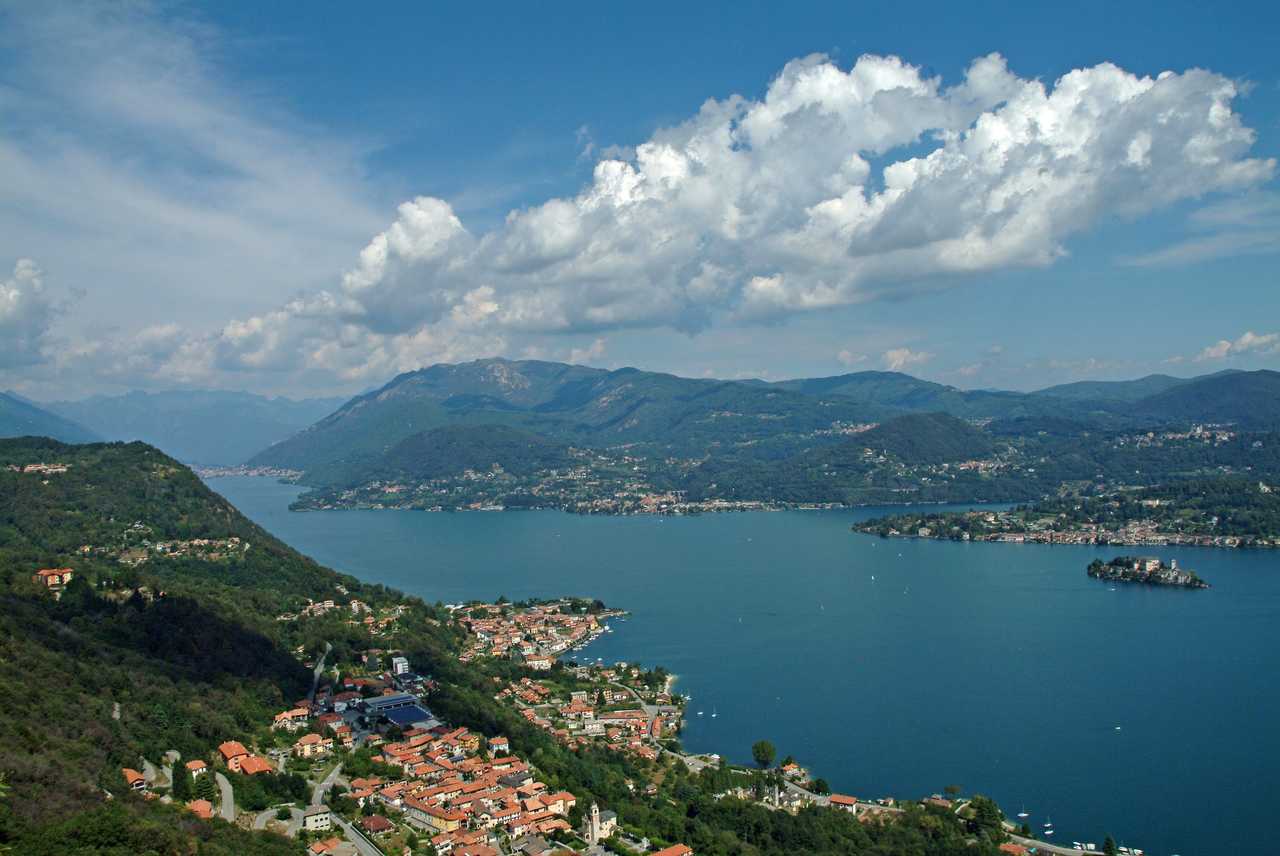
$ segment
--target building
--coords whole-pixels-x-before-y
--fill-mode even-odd
[[[198,799],[188,803],[186,807],[198,817],[205,820],[211,819],[213,815],[213,806],[208,800]]]
[[[601,812],[597,804],[593,802],[586,823],[586,837],[589,844],[596,844],[613,836],[617,828],[617,820],[616,813],[609,811]]]
[[[327,831],[332,827],[331,811],[325,805],[307,807],[303,816],[303,829],[308,832]]]
[[[839,794],[831,794],[829,798],[829,803],[831,807],[852,813],[856,813],[857,809],[857,801],[855,797]]]
[[[392,670],[392,674],[396,676],[407,674],[410,671],[409,664],[406,658],[402,656],[396,656],[391,659]]]
[[[227,768],[233,772],[240,772],[243,760],[249,756],[248,750],[238,741],[227,741],[219,745],[219,751]]]
[[[312,758],[329,754],[333,749],[333,738],[327,738],[315,733],[309,733],[300,738],[293,746],[293,754],[300,758]]]
[[[268,773],[275,772],[275,769],[269,761],[257,755],[248,755],[241,760],[240,765],[240,772],[250,776],[262,773]]]
[[[32,577],[32,581],[39,584],[42,584],[48,588],[54,588],[67,585],[73,577],[74,573],[73,569],[69,568],[62,568],[58,569],[44,569],[40,570]]]
[[[309,710],[300,707],[278,713],[274,718],[272,728],[286,730],[292,732],[305,727],[309,716]]]
[[[185,765],[193,778],[196,778],[207,773],[208,767],[205,761],[197,759],[187,762]]]
[[[677,844],[670,847],[657,851],[653,856],[694,856],[694,851],[686,845],[682,844]]]
[[[134,791],[142,791],[146,789],[147,785],[144,776],[136,770],[129,768],[122,768],[122,773],[126,783],[129,788]]]
[[[395,830],[395,826],[386,817],[379,815],[374,815],[366,817],[362,817],[359,822],[360,826],[365,833],[372,835],[381,835],[390,833]]]

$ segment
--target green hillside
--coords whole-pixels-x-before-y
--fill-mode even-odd
[[[496,467],[517,475],[524,475],[543,469],[569,467],[573,462],[566,446],[552,442],[536,434],[500,425],[461,426],[453,425],[422,432],[405,439],[392,448],[376,465],[376,471],[389,478],[402,477],[429,479],[458,474],[465,470],[488,471]]]
[[[1233,422],[1248,426],[1269,427],[1280,425],[1280,372],[1265,370],[1223,373],[1196,379],[1140,400],[1134,406],[1142,414],[1158,419],[1212,422]]]

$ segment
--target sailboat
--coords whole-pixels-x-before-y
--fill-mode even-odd
[[[1021,810],[1016,816],[1021,819],[1026,819],[1029,815],[1025,808],[1025,803]]]
[[[713,712],[711,715],[712,719],[718,717],[718,713],[715,707],[713,707]]]

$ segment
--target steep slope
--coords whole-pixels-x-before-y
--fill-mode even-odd
[[[111,440],[138,440],[154,445],[184,462],[211,465],[234,465],[242,463],[256,452],[303,429],[335,410],[346,399],[332,398],[293,400],[282,397],[271,398],[242,392],[210,391],[175,391],[152,393],[136,391],[118,396],[96,396],[85,400],[50,403],[49,409],[89,426],[102,437]]]
[[[0,437],[42,436],[75,443],[91,442],[100,438],[83,425],[7,393],[0,392]]]
[[[1280,372],[1265,370],[1247,372],[1232,372],[1205,376],[1139,400],[1134,406],[1135,411],[1154,418],[1214,422],[1234,422],[1245,426],[1268,427],[1280,425]]]

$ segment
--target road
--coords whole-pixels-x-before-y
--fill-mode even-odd
[[[233,789],[231,783],[221,772],[216,772],[215,778],[220,794],[220,816],[229,822],[234,822],[236,817]]]
[[[1062,856],[1088,856],[1092,854],[1096,856],[1101,856],[1101,851],[1087,851],[1077,850],[1071,847],[1017,835],[1010,834],[1011,841],[1029,848],[1036,848],[1038,852],[1058,854]]]
[[[294,838],[301,827],[304,816],[303,811],[295,806],[289,806],[291,817],[287,824],[287,835]],[[254,819],[253,828],[257,830],[264,830],[269,822],[275,818],[278,808],[271,808],[259,813]]]
[[[319,659],[313,671],[313,683],[308,696],[308,701],[314,701],[315,696],[318,686],[319,680],[323,672],[325,659],[332,649],[331,643],[325,642],[325,651]]]
[[[382,852],[358,829],[335,814],[332,821],[342,829],[348,841],[354,845],[361,856],[383,856]]]
[[[343,765],[340,762],[313,790],[311,801],[311,806],[317,806],[323,804],[325,796],[339,776]]]

